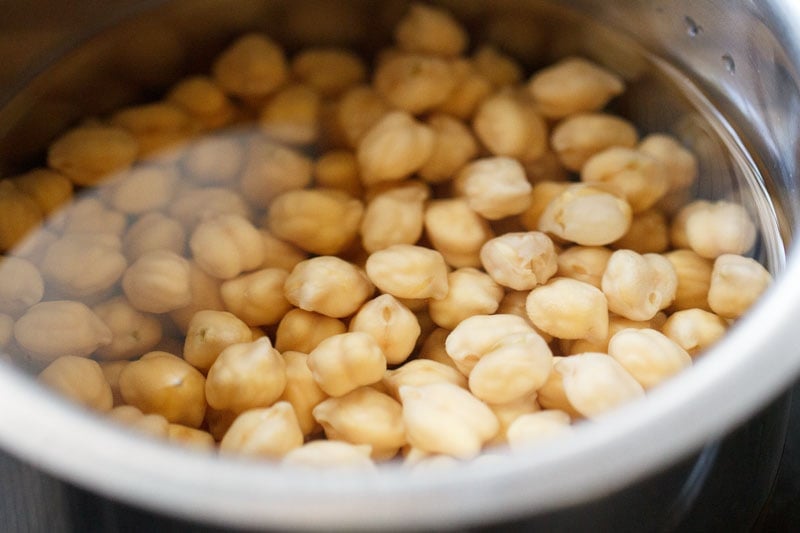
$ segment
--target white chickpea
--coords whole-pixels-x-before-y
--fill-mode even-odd
[[[12,315],[17,315],[24,312],[33,305],[41,301],[44,294],[44,281],[40,272],[34,264],[29,260],[12,256],[5,256],[0,258],[0,312]]]
[[[252,332],[246,324],[234,315],[225,311],[201,310],[196,313],[189,322],[184,342],[183,357],[191,365],[205,372],[210,368],[224,349],[235,344],[252,342]]]
[[[424,214],[424,204],[429,195],[429,191],[424,187],[418,187],[413,183],[405,186],[401,185],[373,197],[367,205],[360,226],[360,232],[362,236],[362,245],[367,252],[374,252],[396,244],[414,244],[419,240],[423,232]]]
[[[432,128],[414,119],[409,113],[401,111],[390,111],[365,132],[358,145],[356,154],[363,183],[368,185],[384,181],[393,181],[400,180],[419,170],[426,163],[433,153],[435,142],[435,134]]]
[[[221,280],[211,276],[204,271],[193,261],[189,261],[189,273],[188,277],[190,300],[189,304],[169,312],[169,316],[181,332],[185,333],[194,314],[202,310],[224,311],[225,307],[220,294]]]
[[[422,114],[445,102],[455,85],[455,79],[450,63],[443,59],[434,56],[412,53],[398,53],[378,63],[373,76],[373,84],[377,92],[391,105],[396,108],[414,115]]]
[[[598,288],[588,283],[568,278],[555,278],[531,291],[526,301],[526,311],[531,322],[539,329],[555,337],[565,339],[585,339],[592,340],[605,338],[608,330],[608,310],[606,298]]]
[[[568,57],[535,73],[528,83],[527,87],[541,113],[547,117],[556,119],[583,112],[599,111],[613,98],[624,91],[624,81],[615,73],[585,59],[577,57]]]
[[[127,261],[120,250],[121,244],[117,237],[108,235],[104,238],[90,234],[69,233],[63,236],[49,246],[41,265],[42,274],[49,284],[65,296],[79,298],[99,295],[116,284],[126,270]]]
[[[123,213],[130,214],[138,214],[159,209],[167,205],[171,201],[178,184],[179,175],[174,168],[154,165],[136,166],[121,176],[111,186],[109,202],[110,206]]]
[[[669,179],[666,173],[666,166],[656,159],[632,148],[622,147],[610,147],[591,156],[585,163],[581,169],[581,180],[586,183],[604,183],[619,191],[629,204],[634,213],[640,213],[654,206],[666,193],[669,187]]]
[[[324,339],[308,356],[308,365],[319,387],[328,395],[337,397],[342,396],[362,386],[370,385],[381,380],[386,369],[386,359],[378,343],[371,335],[361,332],[348,332]]]
[[[293,305],[306,311],[311,311],[335,318],[341,318],[353,314],[372,295],[374,288],[364,271],[358,267],[334,256],[319,256],[299,263],[292,271],[284,283],[284,293],[287,300]]]
[[[534,330],[527,321],[517,315],[499,315],[478,315],[467,318],[459,324],[448,334],[445,343],[446,352],[455,363],[457,369],[467,376],[483,356],[501,345],[504,339],[529,333]]]
[[[186,242],[186,233],[183,227],[178,221],[158,212],[152,212],[139,217],[128,229],[123,239],[123,248],[129,261],[134,262],[147,252],[158,250],[169,251],[179,255],[183,253]]]
[[[192,142],[186,149],[181,161],[181,168],[194,182],[210,186],[231,184],[239,177],[243,167],[245,158],[245,147],[239,138],[229,135],[217,134],[215,135],[208,135]]]
[[[320,314],[300,309],[292,309],[284,315],[278,326],[276,334],[276,348],[283,353],[290,350],[306,353],[310,352],[324,339],[347,331],[347,326],[340,320]]]
[[[693,251],[685,249],[679,249],[663,254],[672,264],[676,272],[678,281],[675,298],[671,306],[673,310],[698,309],[710,310],[708,303],[708,293],[712,277],[713,263],[710,259],[703,258]]]
[[[400,388],[399,393],[403,407],[403,416],[408,442],[414,447],[429,453],[439,453],[465,459],[476,457],[484,444],[495,436],[499,430],[499,422],[487,405],[459,386],[448,383],[434,383],[418,387],[404,386]]]
[[[461,122],[443,113],[435,113],[427,119],[427,123],[432,129],[434,133],[434,143],[432,152],[430,157],[418,171],[420,177],[430,183],[439,183],[451,179],[469,161],[478,154],[478,144],[468,127]]]
[[[539,217],[537,229],[577,244],[587,246],[597,246],[609,244],[624,236],[629,230],[632,220],[632,210],[627,202],[615,195],[590,185],[582,184],[574,184],[567,187],[552,199]]]
[[[638,150],[660,161],[666,167],[666,174],[669,180],[671,191],[686,189],[694,183],[698,174],[698,164],[696,156],[682,145],[677,139],[665,134],[650,134],[642,139],[638,146]]]
[[[370,471],[374,469],[375,465],[371,458],[372,447],[368,445],[356,445],[341,441],[318,440],[309,442],[287,453],[282,460],[283,465],[295,468],[309,468],[315,471],[324,470],[346,470],[355,469],[363,471]]]
[[[337,125],[348,146],[352,148],[357,148],[365,134],[386,115],[390,108],[379,94],[370,85],[359,85],[346,91],[339,100],[336,106],[335,115]]]
[[[69,355],[65,355],[54,360],[39,374],[38,380],[67,398],[94,410],[101,411],[109,411],[113,405],[112,391],[98,363],[90,359]]]
[[[256,138],[249,143],[249,147],[240,182],[241,191],[248,198],[249,202],[260,208],[267,208],[278,197],[284,193],[302,189],[310,184],[312,179],[313,163],[308,157],[298,150],[261,138]]]
[[[286,384],[280,400],[288,402],[292,405],[297,416],[299,425],[304,435],[309,435],[317,429],[318,425],[313,416],[313,408],[328,397],[317,384],[307,363],[308,354],[295,351],[286,351],[282,353],[285,363]]]
[[[220,452],[242,454],[252,456],[261,456],[276,459],[282,457],[292,450],[301,447],[303,443],[303,435],[300,429],[297,418],[290,403],[281,401],[276,403],[270,407],[248,410],[238,416],[225,434],[220,443]]]
[[[287,382],[285,362],[280,353],[272,347],[268,337],[263,337],[255,341],[230,345],[223,350],[209,369],[205,384],[205,396],[209,406],[218,410],[228,410],[238,413],[255,408],[270,406],[280,398],[284,391]]]
[[[18,345],[37,361],[50,362],[61,356],[69,355],[76,356],[87,356],[93,353],[100,347],[109,344],[112,340],[112,332],[106,325],[92,310],[82,303],[74,301],[47,301],[33,305],[14,323],[14,337]]]
[[[724,254],[745,254],[753,247],[757,235],[756,228],[746,209],[741,205],[726,201],[711,203],[700,200],[689,204],[679,213],[673,225],[680,228],[682,220],[687,246],[703,257],[713,259]],[[681,213],[687,215],[682,218]],[[673,233],[677,230],[673,227]]]
[[[161,323],[156,317],[141,312],[132,307],[124,297],[120,296],[94,306],[93,311],[108,327],[112,333],[112,339],[110,343],[97,349],[96,356],[101,359],[108,361],[130,359],[154,349],[157,344],[161,341],[163,329]]]
[[[319,134],[320,125],[321,97],[316,90],[308,86],[300,84],[294,84],[283,87],[273,94],[260,111],[259,118],[259,125],[262,132],[271,139],[289,144],[300,145],[306,145],[315,141]]]
[[[628,250],[617,250],[610,257],[601,281],[601,288],[608,302],[608,310],[633,320],[649,320],[660,310],[667,308],[673,302],[677,290],[678,278],[675,269],[670,261],[660,254],[641,254]]]
[[[218,128],[227,125],[233,118],[235,114],[235,109],[232,103],[217,84],[210,78],[203,76],[193,76],[180,81],[170,89],[166,97],[167,101],[179,107],[208,129]]]
[[[479,105],[472,123],[476,136],[493,155],[531,160],[539,157],[547,151],[548,135],[547,126],[544,120],[530,103],[522,100],[509,92],[500,92],[486,99]]]
[[[662,332],[688,352],[691,356],[695,356],[708,348],[718,341],[726,332],[729,324],[721,317],[703,309],[686,309],[674,312],[666,321],[662,327]]]
[[[260,266],[264,259],[264,251],[262,238],[258,230],[246,219],[238,215],[223,215],[201,222],[195,229],[190,237],[189,244],[193,257],[199,266],[209,274],[220,279],[231,279],[244,272],[250,271]]]
[[[650,389],[692,364],[692,360],[689,354],[678,344],[660,332],[653,329],[646,328],[642,329],[624,329],[616,333],[608,342],[608,354],[623,366],[643,388]]]
[[[329,440],[341,440],[354,444],[366,444],[372,446],[372,458],[377,459],[389,459],[396,455],[399,448],[406,444],[405,428],[403,422],[403,408],[396,400],[369,387],[361,387],[339,397],[329,398],[318,404],[313,411],[314,418],[321,424]]]
[[[496,87],[501,87],[515,84],[521,81],[523,76],[523,69],[512,57],[500,52],[497,48],[492,45],[483,45],[473,55],[473,63],[477,71],[488,80]]]
[[[458,269],[448,274],[448,293],[444,298],[437,300],[431,300],[429,304],[429,312],[432,320],[437,326],[451,330],[468,317],[476,315],[490,315],[496,311],[504,295],[503,288],[488,275],[474,268],[467,267]]]
[[[669,226],[667,218],[659,208],[653,208],[634,215],[629,229],[621,238],[610,244],[614,249],[629,249],[641,254],[650,253],[664,253],[670,248]]]
[[[356,238],[364,210],[363,204],[358,200],[341,191],[330,189],[288,191],[278,196],[272,203],[266,217],[266,224],[270,232],[277,237],[291,243],[308,252],[323,255],[340,253]]]
[[[246,98],[257,98],[265,96],[271,93],[284,83],[288,76],[288,67],[283,50],[275,43],[264,35],[258,34],[248,34],[238,39],[217,57],[212,68],[214,79],[219,86],[227,93]]]
[[[278,268],[266,268],[225,281],[220,285],[220,294],[227,310],[231,312],[250,326],[260,326],[276,324],[292,307],[284,295],[283,288],[289,273],[285,270]]]
[[[557,254],[557,276],[565,277],[588,283],[600,289],[602,276],[607,264],[608,260],[613,252],[605,247],[591,246],[583,246],[577,245],[564,250]]]
[[[769,272],[759,263],[755,259],[733,254],[722,254],[715,259],[708,292],[708,304],[712,311],[723,318],[740,318],[768,288],[772,282],[772,278]]]
[[[538,232],[514,232],[501,235],[486,242],[481,249],[480,255],[482,264],[484,268],[494,281],[503,286],[519,291],[532,289],[547,282],[556,272],[558,268],[556,252],[552,241],[546,234]]]
[[[371,335],[377,342],[384,354],[388,364],[396,365],[405,362],[415,348],[417,340],[421,332],[420,325],[415,315],[405,306],[390,294],[384,294],[366,302],[352,318],[349,325],[349,331],[360,331]]]
[[[223,215],[236,214],[246,218],[250,218],[250,208],[241,195],[234,191],[218,187],[208,187],[196,189],[190,189],[179,192],[172,203],[168,208],[168,215],[179,222],[189,231],[193,230],[201,221]]]
[[[618,117],[602,113],[578,113],[568,117],[554,127],[550,140],[551,145],[566,169],[573,171],[580,171],[588,159],[594,155],[608,148],[615,146],[632,148],[637,144],[638,135],[633,125],[628,121]]]
[[[181,308],[190,304],[192,297],[190,282],[190,262],[172,252],[161,250],[156,250],[143,255],[127,268],[122,278],[122,287],[126,297],[133,307],[141,311],[155,313],[163,313]]]
[[[557,410],[544,410],[538,412],[520,415],[507,429],[507,439],[512,450],[517,451],[525,450],[530,446],[552,438],[568,434],[572,431],[570,415],[565,412]]]
[[[108,411],[108,418],[130,429],[155,437],[159,437],[163,438],[168,436],[170,423],[166,418],[159,414],[146,414],[134,406],[128,405],[120,405]]]
[[[487,221],[470,208],[468,202],[462,198],[436,200],[432,201],[428,204],[424,214],[424,222],[426,233],[434,248],[441,253],[447,263],[455,268],[466,267],[481,267],[480,252],[482,246],[494,235]]]
[[[49,166],[70,179],[74,184],[84,186],[94,185],[129,167],[135,160],[139,152],[137,140],[122,127],[94,126],[81,126],[67,132],[50,145],[47,156]]]
[[[468,37],[466,31],[452,16],[448,11],[419,3],[413,3],[402,19],[396,25],[394,31],[395,40],[400,48],[408,52],[413,52],[451,57],[462,54],[468,43]]]
[[[447,273],[447,267],[441,254],[434,250],[418,246],[400,244],[389,247],[371,254],[366,263],[366,272],[370,280],[382,291],[399,298],[429,298],[440,299],[446,296],[448,291]]]
[[[302,49],[291,61],[291,71],[294,76],[313,87],[325,96],[335,96],[340,94],[348,88],[361,83],[366,79],[366,68],[361,58],[352,52],[342,48],[329,48],[318,47]]]
[[[515,160],[508,157],[494,157],[476,160],[462,168],[456,177],[455,184],[456,190],[465,196],[470,207],[480,215],[490,220],[496,220],[521,213],[529,207],[531,200],[530,195],[532,188],[525,176],[524,170],[521,164]]]
[[[110,119],[111,124],[128,130],[136,140],[138,144],[140,158],[157,156],[158,159],[170,161],[180,155],[180,151],[174,149],[179,145],[184,143],[199,129],[199,125],[186,113],[179,107],[167,102],[156,102],[121,109],[115,112]]]
[[[434,383],[448,382],[463,388],[467,389],[467,381],[464,375],[451,366],[433,360],[423,359],[414,359],[393,370],[387,370],[382,382],[393,397],[399,400],[399,389],[403,386],[421,386]]]

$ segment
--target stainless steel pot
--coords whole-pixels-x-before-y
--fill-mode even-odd
[[[794,241],[800,217],[800,145],[796,117],[800,117],[800,4],[792,0],[736,1],[697,0],[592,2],[482,1],[442,2],[462,16],[477,38],[493,38],[532,65],[565,53],[585,53],[619,71],[631,81],[632,93],[622,105],[647,127],[672,131],[707,158],[699,193],[711,197],[731,195],[746,203],[762,226],[761,257],[777,275],[777,282],[752,312],[690,370],[650,393],[647,398],[580,427],[572,438],[555,441],[524,454],[500,454],[444,472],[413,473],[390,467],[375,474],[332,475],[282,469],[269,464],[192,453],[128,433],[60,400],[17,369],[0,364],[0,444],[12,453],[77,484],[143,507],[209,522],[243,526],[297,527],[317,529],[454,527],[545,512],[609,494],[685,457],[733,427],[781,393],[800,373],[800,329],[794,323],[800,311],[800,262]],[[77,116],[104,111],[147,94],[185,71],[199,68],[233,34],[246,29],[263,28],[285,42],[347,42],[369,51],[389,37],[385,29],[402,9],[404,2],[247,1],[236,4],[209,0],[201,2],[75,3],[70,13],[86,14],[79,22],[53,15],[49,2],[12,10],[5,23],[32,33],[0,48],[3,68],[0,120],[0,169],[7,173],[34,159],[49,138]],[[10,61],[24,52],[31,61]],[[340,23],[343,10],[352,22]]]

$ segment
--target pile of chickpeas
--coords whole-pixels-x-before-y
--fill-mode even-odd
[[[13,361],[36,371],[42,384],[126,426],[198,449],[264,457],[300,466],[368,468],[394,458],[414,468],[455,463],[504,444],[516,451],[572,430],[572,426],[636,399],[692,364],[693,359],[719,339],[771,283],[770,273],[747,254],[753,250],[758,232],[747,210],[736,202],[691,197],[698,170],[697,158],[671,135],[653,131],[642,137],[633,123],[604,109],[625,90],[625,79],[589,60],[571,56],[527,76],[516,60],[490,45],[470,44],[464,28],[444,9],[413,4],[395,27],[394,46],[377,53],[373,67],[347,48],[310,47],[290,55],[264,34],[244,34],[217,57],[209,74],[181,79],[159,100],[84,120],[49,145],[46,167],[0,181],[0,345]]]

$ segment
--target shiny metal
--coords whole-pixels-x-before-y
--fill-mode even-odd
[[[726,162],[705,167],[703,193],[715,196],[733,194],[745,201],[763,226],[763,257],[779,277],[774,287],[742,322],[691,370],[651,392],[647,398],[578,428],[576,435],[516,456],[502,454],[451,471],[414,473],[390,467],[376,474],[330,475],[280,469],[267,464],[187,452],[125,432],[59,400],[16,369],[0,364],[0,444],[15,454],[66,479],[141,506],[209,522],[253,526],[356,529],[461,526],[533,514],[602,496],[692,453],[747,418],[781,392],[800,374],[800,260],[795,239],[800,221],[800,127],[800,3],[793,0],[748,1],[684,0],[659,1],[483,2],[474,0],[445,2],[476,27],[476,34],[506,39],[534,64],[553,54],[575,51],[591,55],[635,80],[652,79],[676,93],[646,91],[648,85],[628,102],[644,121],[679,132],[698,149],[731,151]],[[202,52],[217,50],[226,37],[244,28],[261,27],[300,41],[304,31],[325,42],[356,41],[368,48],[386,38],[385,25],[399,12],[403,2],[237,2],[235,11],[228,2],[176,2],[133,24],[136,32],[124,28],[100,34],[49,73],[32,79],[25,65],[6,77],[0,98],[0,168],[9,172],[37,152],[57,127],[78,115],[136,97],[183,71],[185,56],[171,48],[171,30]],[[151,32],[158,69],[149,69],[132,53],[127,68],[117,62],[127,38],[142,34],[143,28]],[[30,39],[28,57],[53,61],[84,33],[66,32],[53,17],[44,18],[66,37],[50,41],[47,50],[36,50],[39,40]],[[96,29],[140,8],[129,3],[98,4],[90,17],[72,26]],[[363,24],[341,25],[324,23],[332,5],[340,6]],[[29,16],[24,24],[36,29],[37,19]],[[704,131],[696,124],[716,124]],[[36,115],[44,109],[49,122]]]

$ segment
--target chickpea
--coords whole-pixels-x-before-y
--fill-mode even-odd
[[[451,57],[461,55],[469,42],[465,29],[447,11],[420,3],[416,3],[411,5],[408,11],[395,27],[394,34],[396,42],[401,49],[408,52],[439,55],[445,57]]]
[[[443,328],[451,330],[468,317],[476,315],[490,315],[496,311],[504,295],[503,289],[489,275],[476,269],[467,267],[456,270],[448,274],[448,293],[443,299],[430,301],[429,310],[431,318],[435,324]]]
[[[231,184],[241,175],[246,155],[246,150],[241,140],[224,134],[208,135],[193,141],[186,149],[180,163],[182,169],[194,182],[205,185],[222,185]]]
[[[112,186],[110,194],[110,203],[113,208],[123,213],[130,214],[138,214],[159,209],[167,205],[171,200],[178,184],[179,176],[174,168],[152,165],[146,165],[133,168],[123,175]]]
[[[511,57],[501,52],[492,45],[483,45],[477,50],[473,56],[473,63],[477,71],[488,80],[496,87],[501,87],[515,84],[522,80],[523,74],[522,67]]]
[[[362,60],[356,55],[348,50],[341,48],[319,48],[307,48],[298,53],[293,59],[291,65],[292,74],[300,80],[308,84],[325,96],[337,96],[351,87],[364,82],[366,78],[366,68]]]
[[[363,216],[364,208],[360,201],[341,191],[330,189],[299,190],[283,193],[274,200],[267,214],[266,224],[270,232],[275,236],[291,243],[311,253],[326,255],[340,253],[349,246],[356,236]]]
[[[225,311],[201,310],[194,314],[189,323],[184,345],[183,356],[188,363],[204,372],[209,370],[224,349],[232,345],[242,343],[248,343],[252,341],[252,333],[247,324],[232,314]]]
[[[315,183],[322,188],[337,189],[356,197],[361,196],[362,190],[357,160],[355,154],[348,150],[331,150],[321,155],[315,163],[314,172]]]
[[[25,259],[12,256],[1,256],[0,261],[0,312],[5,314],[16,315],[23,313],[33,305],[41,301],[44,294],[44,282],[41,274],[33,263]]]
[[[675,298],[671,306],[673,310],[682,310],[695,308],[710,311],[708,304],[708,293],[712,274],[713,262],[700,256],[691,250],[681,249],[663,254],[673,266],[676,272],[678,281]]]
[[[176,220],[157,212],[152,212],[143,215],[129,227],[123,239],[123,246],[125,254],[129,261],[134,262],[148,252],[159,250],[166,251],[181,255],[184,251],[186,240],[186,233],[182,225]]]
[[[284,315],[279,324],[276,335],[276,347],[279,351],[284,352],[292,350],[304,353],[309,353],[323,340],[331,336],[346,332],[347,328],[343,322],[337,319],[320,314],[300,309],[292,309]]]
[[[110,120],[111,125],[123,128],[131,133],[138,144],[140,157],[155,155],[173,148],[187,140],[198,130],[198,124],[179,107],[165,102],[160,102],[131,107],[115,112]]]
[[[489,79],[479,72],[471,60],[458,58],[451,61],[451,70],[455,81],[453,89],[443,103],[438,106],[435,111],[440,112],[467,122],[471,119],[480,103],[492,93],[493,88]]]
[[[727,332],[728,324],[724,319],[708,311],[701,309],[686,309],[675,312],[667,319],[662,328],[663,333],[694,357],[714,344]]]
[[[536,183],[532,186],[531,197],[531,202],[528,208],[519,215],[519,220],[523,227],[530,231],[538,230],[541,216],[552,201],[571,186],[571,182],[556,182],[547,180]]]
[[[507,433],[509,445],[513,451],[521,451],[532,445],[557,436],[569,434],[571,430],[569,414],[558,410],[546,410],[522,415],[509,425]]]
[[[264,260],[263,240],[258,230],[246,219],[238,215],[221,215],[202,222],[196,227],[189,240],[189,247],[198,266],[214,277],[227,280],[258,267]]]
[[[538,229],[574,243],[586,246],[600,246],[616,241],[629,231],[632,220],[632,211],[628,203],[615,195],[590,185],[575,184],[566,188],[551,200],[539,217]]]
[[[384,354],[388,364],[399,364],[404,362],[415,348],[416,342],[421,332],[420,325],[415,315],[406,307],[389,294],[384,294],[365,303],[350,321],[349,331],[360,331],[371,335],[377,342]]]
[[[666,173],[666,167],[656,159],[632,148],[613,146],[591,156],[585,163],[581,169],[581,180],[586,183],[604,183],[619,191],[622,197],[626,199],[634,213],[640,213],[654,206],[666,193],[669,187],[669,179]]]
[[[663,212],[655,208],[634,215],[629,229],[621,238],[611,244],[614,249],[629,249],[641,254],[652,253],[662,253],[668,251],[670,242],[668,221]]]
[[[231,122],[235,115],[236,111],[232,103],[217,84],[210,78],[203,76],[193,76],[180,81],[172,87],[166,97],[167,101],[181,109],[209,130],[225,126]]]
[[[288,67],[283,50],[265,35],[252,33],[241,37],[232,44],[216,58],[212,68],[214,80],[226,93],[248,99],[258,98],[266,96],[273,92],[284,83],[288,76]]]
[[[423,360],[430,360],[458,370],[455,361],[447,354],[446,347],[446,339],[451,331],[443,328],[436,328],[426,335],[424,340],[421,345],[419,352],[418,359]]]
[[[484,444],[495,436],[499,430],[499,422],[487,405],[459,386],[448,383],[434,383],[418,387],[402,386],[399,391],[403,408],[402,412],[409,444],[428,453],[441,453],[464,459],[472,458],[478,454]]]
[[[171,354],[156,351],[145,354],[142,358],[127,365],[119,375],[120,392],[125,402],[148,414],[154,413],[164,416],[169,422],[182,424],[196,429],[203,421],[206,408],[205,389],[205,379],[201,373],[185,361]]]
[[[131,359],[141,354],[153,350],[162,338],[162,326],[160,321],[153,316],[142,313],[131,306],[124,297],[120,296],[94,306],[93,311],[108,327],[113,335],[110,343],[97,349],[96,356],[107,361]]]
[[[266,208],[278,197],[286,192],[300,190],[311,183],[313,166],[311,160],[299,151],[268,140],[259,139],[250,142],[248,153],[240,182],[242,192],[255,207]]]
[[[98,411],[107,411],[112,408],[113,402],[111,389],[98,363],[84,357],[66,355],[53,360],[38,376],[39,381],[71,400]]]
[[[569,180],[569,175],[560,162],[556,154],[549,150],[539,157],[531,160],[523,161],[523,166],[525,170],[528,181],[535,185],[542,182],[565,182]]]
[[[457,325],[448,335],[445,342],[446,352],[455,363],[456,368],[466,376],[469,376],[473,369],[482,357],[501,346],[505,339],[527,334],[533,331],[532,327],[523,319],[515,315],[478,315],[467,318]]]
[[[323,391],[330,396],[342,396],[362,386],[370,385],[381,380],[386,369],[386,359],[378,343],[371,335],[361,332],[349,332],[330,337],[321,341],[315,349],[308,355],[308,365],[311,370],[315,380]]]
[[[334,256],[319,256],[299,263],[289,275],[284,284],[284,293],[287,300],[293,305],[307,311],[317,312],[333,318],[341,318],[353,314],[369,297],[374,292],[374,287],[362,269]]]
[[[754,259],[732,254],[722,254],[715,259],[708,292],[708,304],[712,311],[723,318],[740,318],[768,288],[772,282],[772,278],[769,272],[759,263]]]
[[[228,345],[222,351],[209,369],[205,384],[205,396],[209,406],[218,410],[228,410],[238,413],[255,408],[270,406],[280,398],[284,391],[287,382],[285,362],[278,351],[273,348],[267,336],[251,342]]]
[[[167,437],[171,442],[182,445],[197,451],[202,451],[209,452],[215,450],[216,444],[214,439],[211,434],[206,431],[188,427],[180,424],[168,424]]]
[[[529,81],[527,87],[541,113],[546,117],[556,119],[579,113],[599,111],[613,98],[624,91],[624,81],[614,73],[598,65],[579,57],[568,57],[546,68],[539,70]]]
[[[311,468],[317,471],[321,469],[334,470],[346,469],[373,470],[375,465],[370,457],[372,450],[370,445],[355,445],[341,441],[332,441],[320,440],[308,442],[299,448],[290,451],[282,458],[282,464],[296,468]]]
[[[395,181],[400,180],[421,169],[432,155],[435,145],[435,134],[432,128],[414,119],[409,113],[402,111],[390,111],[377,121],[361,138],[356,151],[362,181],[366,186],[384,181]]]
[[[371,199],[367,205],[360,227],[360,232],[362,236],[362,245],[367,252],[374,252],[396,244],[413,244],[419,240],[423,230],[423,217],[424,203],[430,193],[426,187],[417,187],[414,183],[405,186],[401,185],[378,194]]]
[[[125,294],[132,306],[141,311],[155,313],[163,313],[177,309],[190,304],[192,297],[190,282],[190,265],[188,261],[175,253],[161,250],[157,250],[144,254],[130,266],[126,270],[122,278],[122,287]]]
[[[204,220],[215,218],[222,215],[233,214],[239,215],[245,218],[250,218],[250,208],[239,193],[222,188],[208,187],[197,189],[191,189],[178,193],[168,209],[168,213],[170,217],[180,222],[187,230],[191,230]]]
[[[259,119],[260,128],[269,138],[289,144],[306,145],[315,141],[319,134],[319,118],[321,107],[321,97],[315,89],[302,84],[288,85],[277,91],[261,109]]]
[[[206,409],[205,425],[208,427],[208,430],[216,442],[220,442],[228,431],[235,420],[238,416],[238,414],[228,410],[218,411],[210,407]]]
[[[684,207],[673,223],[673,234],[683,226],[687,246],[703,257],[714,259],[723,254],[744,254],[752,248],[756,239],[756,228],[745,208],[741,205],[725,201],[711,203],[699,200]]]
[[[455,185],[456,189],[465,196],[470,207],[483,217],[492,220],[497,220],[505,217],[522,213],[529,207],[531,200],[530,194],[532,188],[525,176],[523,167],[516,160],[506,157],[494,157],[476,160],[466,166],[461,170],[456,178]]]
[[[14,318],[8,314],[0,313],[0,350],[6,349],[10,344],[13,338]]]
[[[434,248],[441,253],[447,263],[454,267],[481,267],[480,252],[482,247],[493,235],[492,230],[486,220],[481,217],[469,207],[468,202],[462,198],[435,200],[428,204],[424,214],[424,222],[426,233]]]
[[[671,262],[659,254],[641,254],[628,250],[617,250],[610,257],[601,281],[601,288],[607,299],[609,310],[632,320],[649,320],[660,310],[670,306],[675,297],[678,280],[676,271]]]
[[[62,174],[49,169],[40,168],[15,177],[11,181],[18,190],[27,195],[37,204],[43,214],[51,214],[68,202],[72,198],[73,188],[72,182]]]
[[[606,337],[602,339],[560,339],[559,345],[561,354],[565,356],[588,352],[594,352],[607,353],[609,340],[617,333],[625,329],[660,329],[666,320],[666,316],[663,312],[659,312],[651,320],[639,321],[633,320],[613,314],[609,314],[608,325],[608,331]]]
[[[543,410],[559,410],[567,413],[571,419],[576,420],[582,419],[583,415],[574,408],[567,397],[564,387],[563,378],[562,374],[556,370],[556,364],[565,357],[553,357],[553,367],[544,385],[537,391],[536,396],[537,402]]]
[[[234,452],[238,454],[279,458],[291,451],[303,445],[303,435],[299,427],[297,418],[290,403],[281,401],[268,408],[253,409],[240,414],[234,421],[220,443],[220,452],[225,453]]]
[[[17,344],[27,352],[33,359],[43,362],[49,362],[66,355],[81,356],[88,356],[100,347],[109,344],[112,339],[112,333],[102,320],[84,304],[74,301],[48,301],[33,305],[14,323],[14,336]]]
[[[262,268],[279,268],[285,270],[290,271],[299,263],[308,258],[305,253],[293,245],[279,239],[266,230],[260,229],[264,250],[264,260],[260,266]]]
[[[530,103],[522,100],[509,92],[500,92],[484,100],[477,109],[472,123],[476,136],[493,155],[530,160],[535,159],[543,155],[547,149],[548,137],[547,124]]]
[[[440,183],[450,179],[478,153],[478,145],[469,128],[459,121],[443,113],[435,113],[428,118],[427,123],[432,129],[434,133],[434,140],[433,149],[430,157],[418,171],[420,177],[430,183]]]
[[[328,398],[317,405],[313,411],[314,418],[321,424],[329,440],[341,440],[354,444],[366,444],[371,446],[373,459],[388,459],[395,456],[400,447],[406,444],[405,428],[403,422],[403,408],[396,400],[369,387],[360,387],[340,397]]]
[[[359,85],[346,91],[339,100],[336,106],[335,113],[336,123],[349,148],[357,148],[365,134],[369,131],[386,115],[390,108],[379,94],[370,85]]]
[[[88,234],[66,234],[51,244],[48,248],[41,266],[43,277],[62,294],[71,297],[83,297],[97,295],[110,288],[120,279],[127,266],[127,261],[120,251],[120,242],[118,238],[110,235],[104,238]]]
[[[202,310],[224,311],[225,307],[220,294],[221,281],[211,276],[204,271],[194,262],[190,260],[188,280],[191,300],[188,305],[169,312],[169,316],[181,332],[185,333],[194,314]]]
[[[642,139],[638,146],[639,151],[656,159],[666,168],[666,174],[670,183],[669,190],[674,191],[688,188],[694,183],[698,175],[698,165],[697,158],[676,139],[670,136],[662,134],[651,134]]]
[[[545,234],[538,232],[528,232],[522,233],[514,232],[501,235],[486,242],[481,249],[480,256],[484,268],[494,281],[505,287],[517,290],[528,290],[547,282],[557,271],[557,257],[552,240]]]
[[[688,353],[679,345],[660,332],[653,329],[624,329],[615,334],[608,342],[608,354],[616,360],[646,389],[650,389],[692,364],[692,360]]]
[[[220,293],[226,308],[250,326],[272,325],[278,323],[285,314],[291,309],[291,305],[286,299],[283,292],[283,286],[289,274],[286,270],[275,268],[268,268],[234,278],[223,282],[220,288]]]
[[[120,405],[112,409],[107,413],[110,419],[127,427],[151,436],[164,438],[168,436],[170,423],[162,416],[158,414],[145,414],[137,408],[129,405]]]
[[[286,386],[279,400],[290,402],[293,407],[303,434],[308,435],[314,432],[318,425],[313,416],[313,410],[317,405],[328,397],[317,384],[307,363],[309,355],[296,351],[286,351],[282,353],[285,363]]]
[[[37,235],[34,231],[42,222],[43,215],[39,206],[33,198],[20,190],[8,181],[0,181],[0,251],[9,251],[22,244],[28,235]]]
[[[113,405],[116,407],[124,404],[119,387],[119,376],[124,368],[130,363],[126,360],[117,360],[115,361],[105,361],[99,362],[104,375],[111,388],[113,400]]]
[[[118,172],[123,171],[133,164],[139,153],[139,146],[136,138],[120,127],[97,126],[80,126],[67,132],[50,145],[47,156],[49,166],[71,180],[75,185],[84,186],[96,185]]]
[[[555,337],[565,339],[579,339],[598,340],[606,337],[608,329],[608,309],[605,295],[598,288],[588,283],[568,278],[555,278],[544,285],[531,290],[526,302],[526,308],[530,321],[538,328]]]
[[[600,289],[602,276],[608,261],[613,252],[607,248],[595,246],[581,246],[577,245],[564,250],[557,254],[557,270],[556,274],[560,277],[570,278],[593,285]]]
[[[400,244],[391,246],[370,255],[366,264],[366,272],[370,280],[382,291],[399,298],[429,298],[440,299],[445,297],[448,291],[447,272],[447,267],[441,254],[434,250],[418,246]]]
[[[450,63],[434,56],[411,53],[398,53],[378,63],[373,76],[373,84],[377,92],[392,106],[413,115],[418,115],[431,110],[445,102],[455,85],[455,79]]]
[[[551,135],[550,142],[553,149],[558,156],[565,168],[571,171],[579,172],[587,161],[594,155],[608,148],[616,146],[632,148],[637,144],[638,136],[635,128],[631,123],[621,118],[602,113],[578,113],[568,117],[556,125]]]
[[[467,381],[464,375],[451,366],[433,360],[423,359],[416,359],[407,362],[394,370],[387,370],[382,382],[393,397],[399,400],[399,389],[403,386],[421,386],[433,383],[447,382],[466,389]]]

